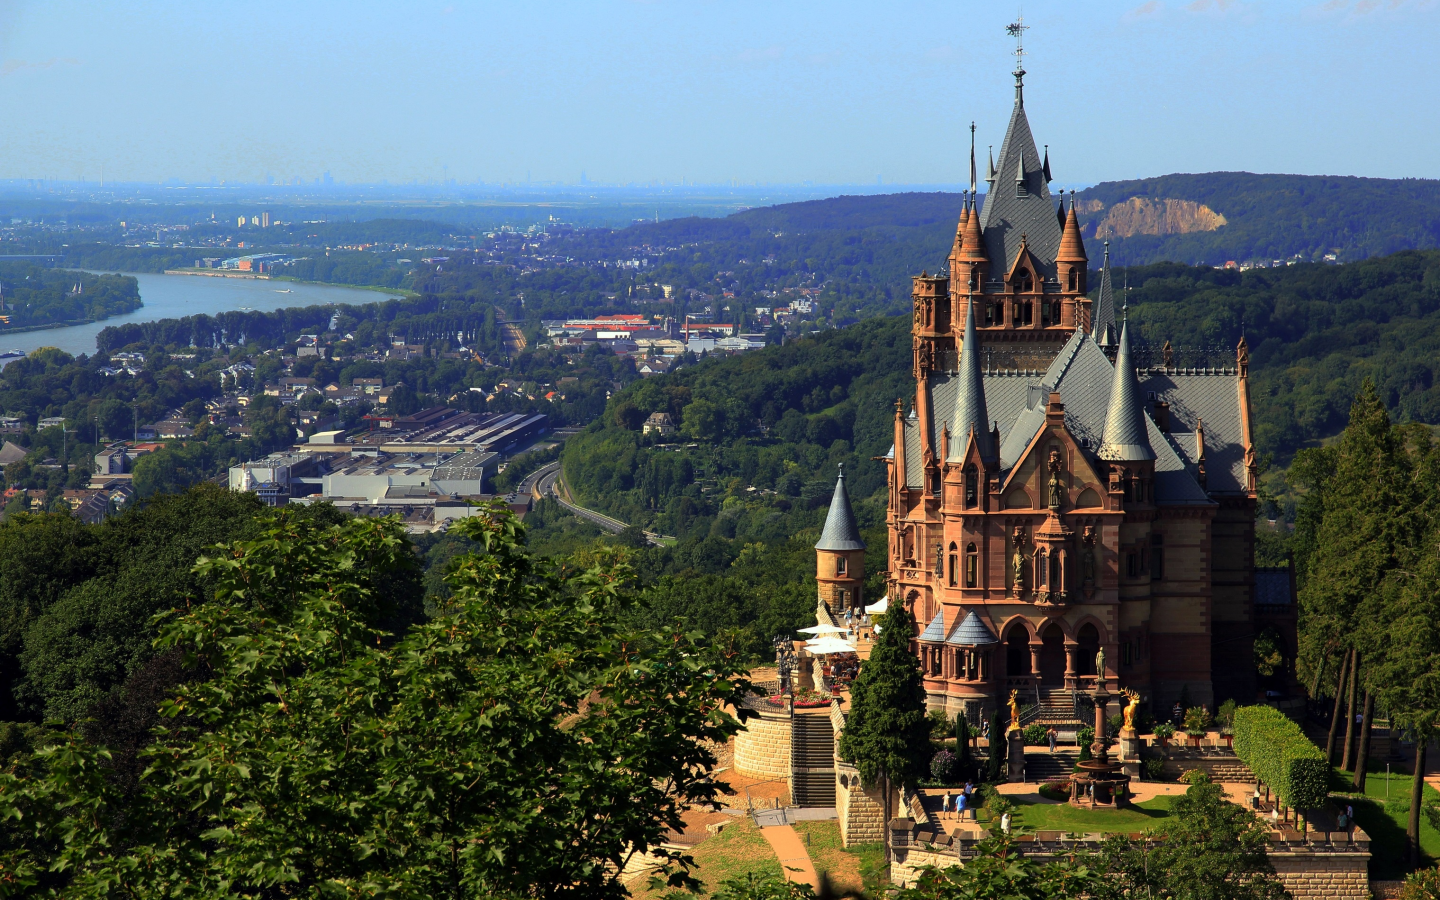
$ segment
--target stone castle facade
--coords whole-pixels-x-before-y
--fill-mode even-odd
[[[990,159],[983,206],[973,189],[964,202],[945,274],[914,278],[912,340],[915,395],[908,409],[897,400],[888,470],[889,597],[906,605],[918,622],[915,642],[931,707],[978,718],[1014,688],[1030,703],[1048,689],[1082,691],[1094,686],[1098,658],[1110,687],[1132,687],[1156,709],[1167,709],[1185,691],[1194,703],[1253,699],[1255,460],[1245,341],[1218,366],[1178,367],[1169,352],[1141,362],[1124,319],[1117,319],[1107,251],[1096,300],[1087,297],[1089,258],[1073,204],[1051,198],[1049,156],[1037,153],[1025,113],[1020,69],[1012,114],[997,160]]]

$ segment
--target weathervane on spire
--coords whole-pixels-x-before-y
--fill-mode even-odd
[[[973,196],[977,189],[977,173],[975,157],[975,135],[976,127],[973,119],[970,127],[971,137],[970,160],[970,190]]]
[[[1016,42],[1015,56],[1017,61],[1016,70],[1012,73],[1016,79],[1017,101],[1022,99],[1021,90],[1023,86],[1023,77],[1026,73],[1023,67],[1023,57],[1026,53],[1023,49],[1023,32],[1029,28],[1024,22],[1022,13],[1017,20],[1006,27],[1007,34],[1015,38]]]

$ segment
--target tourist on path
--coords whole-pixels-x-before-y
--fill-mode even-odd
[[[1055,728],[1053,726],[1048,729],[1047,734],[1049,745],[1050,754],[1056,753],[1057,747],[1058,734]]]

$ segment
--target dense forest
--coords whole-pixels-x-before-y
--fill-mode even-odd
[[[634,385],[612,398],[604,418],[568,443],[563,456],[567,481],[584,501],[619,518],[680,537],[703,534],[740,542],[781,540],[816,525],[840,464],[846,464],[862,523],[879,525],[883,468],[871,458],[885,454],[892,441],[893,401],[911,399],[909,318],[878,319],[740,357],[713,361]],[[1231,365],[1242,331],[1250,346],[1257,444],[1273,463],[1283,465],[1301,448],[1343,429],[1350,402],[1368,376],[1399,419],[1440,425],[1434,361],[1440,356],[1440,252],[1409,252],[1342,266],[1305,265],[1240,272],[1162,263],[1115,273],[1130,283],[1129,312],[1144,356],[1170,340],[1184,365]],[[646,416],[665,410],[679,423],[683,440],[660,442],[639,433]]]
[[[142,306],[136,280],[130,277],[45,268],[34,264],[9,262],[0,264],[0,314],[9,320],[0,324],[0,334],[7,330],[89,322],[132,311]]]

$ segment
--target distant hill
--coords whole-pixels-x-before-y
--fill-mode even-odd
[[[1141,264],[1165,260],[1216,265],[1230,261],[1274,260],[1297,256],[1315,260],[1333,252],[1342,262],[1412,249],[1440,248],[1440,181],[1218,172],[1202,174],[1179,174],[1139,180],[1103,183],[1077,194],[1086,238],[1109,239],[1124,263]],[[1151,226],[1138,232],[1128,230],[1131,225]]]
[[[1116,262],[1132,265],[1169,261],[1208,265],[1296,258],[1317,261],[1332,253],[1342,262],[1413,249],[1440,249],[1440,181],[1218,172],[1101,183],[1076,195],[1093,265],[1099,266],[1102,241],[1109,239]],[[746,210],[721,219],[689,218],[642,224],[612,233],[616,243],[665,245],[736,240],[777,233],[874,232],[943,252],[952,237],[962,202],[960,194],[935,192],[839,197]]]

